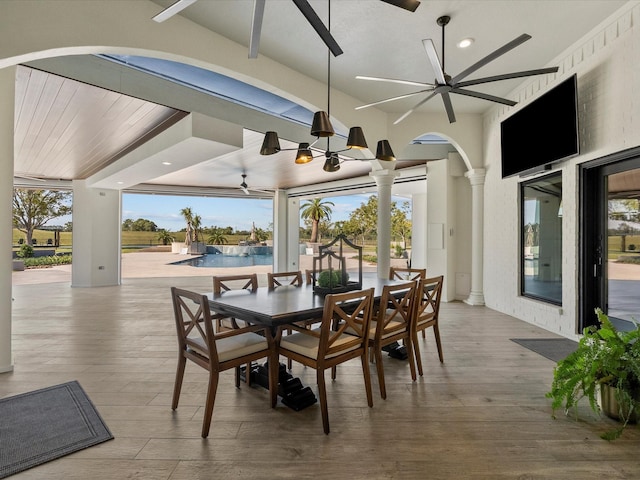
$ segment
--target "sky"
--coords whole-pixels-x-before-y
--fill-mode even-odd
[[[122,218],[134,220],[141,218],[153,221],[159,229],[164,229],[174,232],[185,228],[185,222],[179,211],[189,206],[193,213],[202,217],[202,226],[207,227],[215,226],[222,227],[232,226],[234,230],[251,230],[252,222],[259,228],[267,230],[273,222],[272,200],[225,198],[185,197],[141,194],[123,194],[122,203]],[[324,198],[323,201],[332,201],[335,205],[332,209],[331,222],[347,220],[351,212],[367,201],[370,194],[359,194],[357,195]]]

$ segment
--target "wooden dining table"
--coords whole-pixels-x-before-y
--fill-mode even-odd
[[[238,319],[275,328],[284,325],[313,318],[320,318],[323,312],[324,304],[324,296],[314,293],[312,285],[305,285],[301,287],[289,286],[283,286],[273,289],[266,287],[260,287],[253,291],[243,290],[231,290],[218,294],[208,293],[210,308],[213,312]],[[395,285],[403,282],[396,280],[382,279],[372,275],[363,275],[362,289],[374,288],[374,297],[379,300],[385,285]]]

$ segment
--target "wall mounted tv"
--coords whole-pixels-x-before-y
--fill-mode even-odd
[[[529,174],[551,168],[550,164],[579,154],[577,107],[577,80],[575,74],[524,107],[501,123],[502,178],[523,174]]]

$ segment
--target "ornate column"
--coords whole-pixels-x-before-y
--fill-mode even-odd
[[[395,179],[399,174],[392,169],[396,167],[393,162],[383,162],[392,165],[388,166],[384,165],[385,169],[372,171],[369,175],[375,179],[377,187],[378,206],[377,215],[377,273],[379,278],[388,278],[390,265],[391,220],[391,199],[392,187]]]
[[[466,172],[465,175],[469,180],[472,188],[472,261],[471,284],[471,291],[469,296],[464,302],[470,305],[484,305],[483,282],[483,233],[484,195],[485,169],[474,169]]]
[[[12,245],[12,211],[14,155],[14,115],[15,93],[15,80],[16,66],[0,69],[0,89],[2,101],[0,105],[0,235],[3,247],[0,256],[0,373],[13,371],[13,361],[11,337],[12,323],[11,311],[12,307],[12,255],[10,246]]]

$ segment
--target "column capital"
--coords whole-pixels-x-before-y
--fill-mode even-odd
[[[465,172],[465,176],[469,179],[471,186],[478,185],[483,185],[485,182],[486,170],[481,168],[476,168],[478,169],[473,169]]]
[[[396,177],[400,176],[400,172],[394,170],[388,169],[382,170],[375,170],[369,173],[369,176],[373,178],[378,186],[386,186],[393,185]]]

